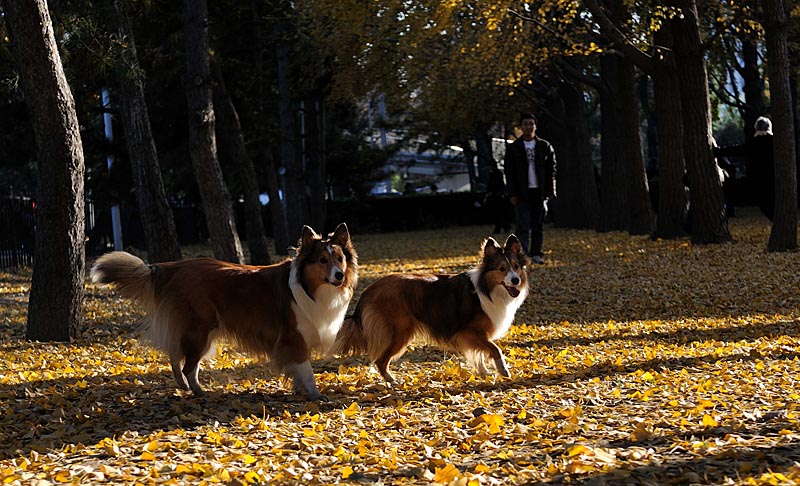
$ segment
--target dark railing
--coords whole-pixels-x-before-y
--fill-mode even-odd
[[[0,269],[6,269],[32,265],[34,254],[35,203],[30,197],[22,196],[5,196],[0,199]]]
[[[432,195],[421,195],[375,198],[359,201],[328,201],[327,206],[327,217],[326,228],[314,228],[320,231],[328,231],[341,222],[347,222],[352,231],[364,233],[404,231],[464,225],[487,224],[492,220],[485,207],[481,207],[482,193],[443,193]],[[35,203],[30,197],[18,196],[0,196],[0,270],[32,265],[34,253]],[[113,240],[110,209],[97,206],[90,200],[86,202],[86,255],[95,256],[113,250]],[[185,245],[207,241],[208,235],[201,207],[193,206],[173,207],[173,214],[180,243]],[[122,204],[121,209],[122,235],[124,246],[145,249],[146,245],[139,212],[133,204]],[[237,203],[236,210],[237,225],[240,235],[246,235],[243,206]],[[268,206],[263,206],[264,225],[269,237],[272,233],[271,214]]]

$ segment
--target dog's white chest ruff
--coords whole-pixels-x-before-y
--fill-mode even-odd
[[[469,276],[472,282],[480,301],[481,307],[492,322],[495,331],[489,336],[489,340],[495,340],[504,336],[509,330],[514,318],[516,312],[522,304],[527,296],[528,292],[527,288],[522,289],[520,293],[516,298],[512,298],[502,286],[496,286],[491,291],[491,299],[480,291],[478,285],[479,272],[475,268],[469,272]]]
[[[290,275],[290,288],[294,297],[291,307],[296,318],[298,331],[302,334],[307,345],[310,349],[317,348],[326,354],[332,346],[343,321],[349,302],[352,297],[352,291],[348,286],[336,287],[327,284],[317,289],[314,300],[306,293],[299,281],[298,269],[293,263]]]

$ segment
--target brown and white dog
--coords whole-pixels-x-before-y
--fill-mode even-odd
[[[505,335],[510,327],[516,312],[528,294],[527,266],[530,262],[517,237],[510,234],[502,249],[493,238],[488,238],[481,246],[481,263],[471,270],[455,275],[410,275],[398,274],[382,277],[364,290],[352,316],[348,317],[340,330],[332,354],[367,353],[385,380],[390,384],[396,381],[388,369],[390,362],[403,354],[408,344],[417,336],[443,348],[460,353],[484,375],[489,372],[484,363],[484,356],[491,357],[498,372],[507,377],[510,373],[501,350],[493,341]]]
[[[326,240],[305,225],[294,256],[280,263],[267,266],[248,266],[204,258],[148,265],[137,257],[124,252],[113,252],[99,258],[91,270],[92,281],[104,284],[115,283],[122,296],[142,302],[148,314],[145,320],[146,334],[151,343],[169,356],[174,377],[179,387],[199,394],[203,392],[198,380],[200,361],[214,351],[213,344],[219,339],[226,339],[247,353],[269,357],[279,370],[293,379],[294,392],[303,392],[311,399],[321,399],[310,362],[310,349],[328,351],[334,342],[357,283],[357,257],[346,225],[342,223]]]

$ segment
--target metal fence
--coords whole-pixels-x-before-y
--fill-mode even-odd
[[[35,218],[34,214],[35,204],[32,198],[25,196],[5,196],[0,199],[0,269],[6,269],[32,265],[34,254],[34,236]]]

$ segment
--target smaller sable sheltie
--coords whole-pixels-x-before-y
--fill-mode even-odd
[[[345,319],[332,350],[332,354],[367,353],[385,380],[390,384],[396,381],[388,369],[390,362],[403,354],[408,344],[417,336],[443,348],[460,353],[484,375],[489,372],[484,363],[484,356],[491,357],[498,372],[507,378],[510,374],[501,350],[493,341],[505,335],[509,329],[516,312],[528,294],[527,266],[530,262],[517,237],[511,234],[502,249],[491,236],[481,246],[482,262],[472,270],[456,275],[408,275],[398,274],[382,277],[365,289],[358,302],[353,315]]]
[[[280,263],[267,266],[248,266],[204,258],[148,265],[138,258],[125,252],[113,252],[99,258],[91,270],[92,281],[105,284],[115,283],[122,296],[140,301],[147,309],[146,334],[152,344],[168,354],[175,380],[181,389],[191,389],[195,395],[203,393],[198,378],[200,360],[214,352],[213,344],[219,339],[228,340],[244,351],[255,355],[268,356],[277,369],[292,379],[294,392],[304,392],[311,400],[320,398],[310,361],[310,350],[316,348],[327,352],[334,342],[357,284],[357,258],[346,224],[342,224],[325,240],[305,225],[294,256]]]

